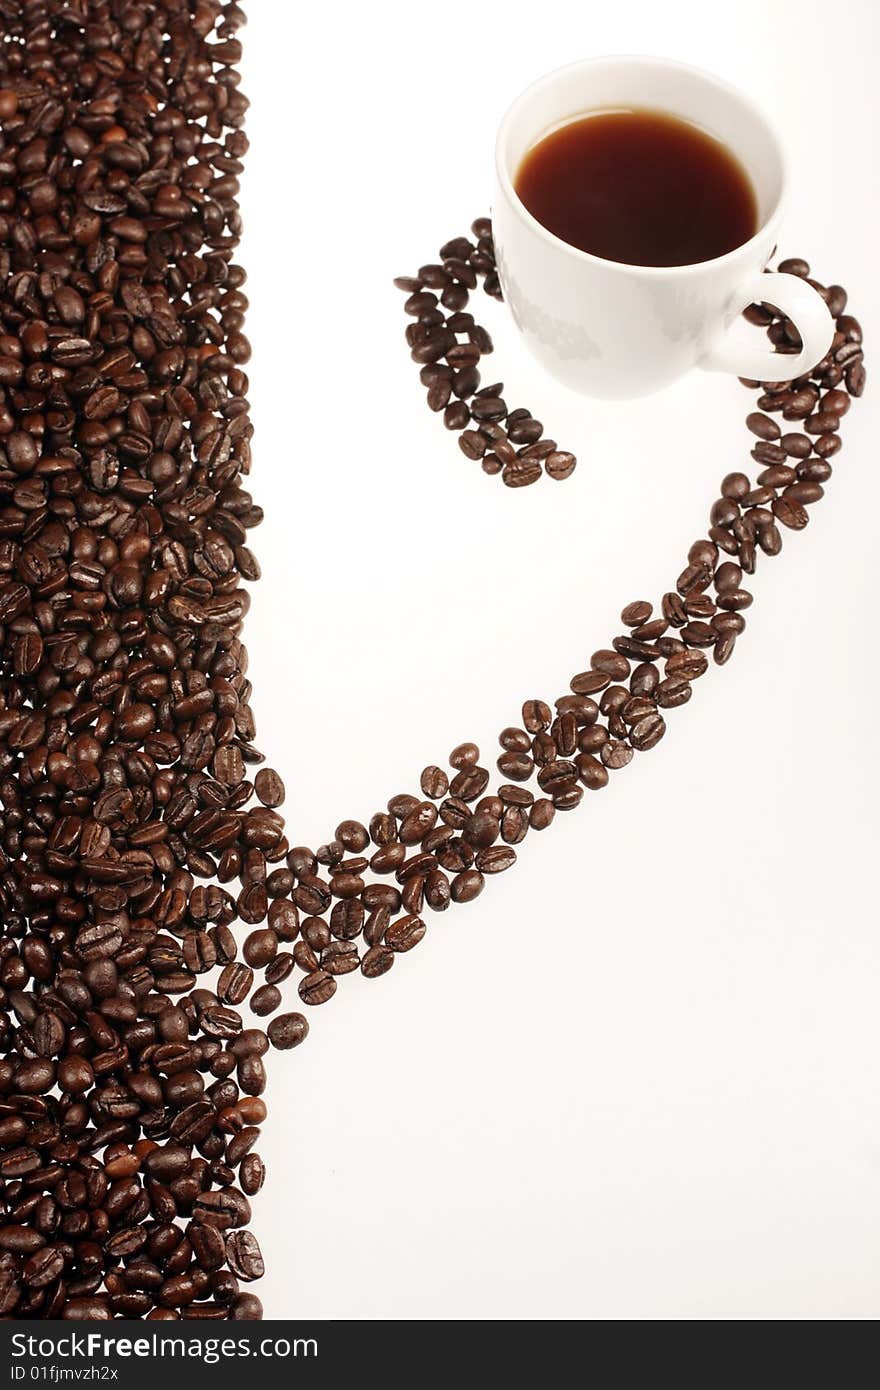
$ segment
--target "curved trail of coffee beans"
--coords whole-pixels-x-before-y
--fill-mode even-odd
[[[438,262],[421,267],[416,277],[399,277],[393,283],[408,294],[404,310],[415,319],[405,330],[413,361],[421,365],[420,380],[427,389],[427,404],[434,413],[442,411],[445,428],[460,432],[459,445],[466,457],[482,462],[483,471],[490,475],[500,474],[506,486],[517,488],[534,484],[544,473],[558,481],[571,476],[576,466],[575,456],[543,436],[543,426],[525,407],[509,410],[503,398],[503,382],[481,385],[478,363],[494,349],[490,335],[467,310],[469,295],[481,279],[485,294],[502,299],[489,218],[479,218],[472,224],[473,241],[461,235],[442,245]]]
[[[536,698],[523,705],[522,726],[502,731],[497,792],[471,743],[421,774],[419,795],[396,795],[366,824],[347,819],[319,850],[289,846],[279,809],[285,792],[277,774],[259,764],[240,629],[258,567],[244,541],[262,515],[241,483],[250,466],[243,272],[232,260],[240,229],[236,197],[245,141],[237,74],[239,7],[214,0],[0,0],[8,41],[0,47],[0,730],[0,1200],[0,1316],[22,1318],[257,1318],[260,1300],[241,1288],[263,1274],[248,1202],[265,1177],[258,1152],[267,1047],[294,1048],[309,1031],[302,1013],[276,1014],[265,1033],[241,1015],[245,1002],[257,1021],[279,1009],[282,983],[297,971],[303,1004],[328,1001],[344,973],[381,976],[426,933],[423,912],[470,900],[517,858],[514,847],[663,736],[664,711],[686,701],[709,659],[728,660],[752,597],[741,585],[760,553],[779,553],[783,527],[801,529],[831,472],[840,418],[865,385],[860,331],[838,286],[823,291],[839,326],[829,357],[806,379],[765,386],[750,423],[759,478],[730,474],[676,585],[659,604],[629,603],[622,616],[627,631],[595,655],[553,707]],[[434,306],[420,300],[410,347],[432,374],[429,405],[453,412],[469,451],[530,476],[558,450],[518,459],[544,432],[480,388],[474,351],[450,358],[462,335],[485,356],[489,336],[460,316],[436,358]],[[408,288],[411,297],[440,291],[444,309],[461,316],[478,275],[497,296],[490,228],[484,219]],[[796,344],[789,324],[759,305],[748,312],[784,354]],[[780,267],[807,276],[801,261]]]

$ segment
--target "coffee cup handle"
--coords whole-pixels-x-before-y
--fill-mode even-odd
[[[826,355],[831,345],[835,329],[834,322],[822,296],[803,279],[792,274],[776,272],[756,272],[742,285],[740,311],[752,303],[767,303],[776,307],[795,324],[802,341],[802,349],[799,353],[781,354],[736,338],[728,331],[722,334],[699,361],[699,365],[708,370],[728,372],[756,381],[770,381],[795,379],[812,370]]]

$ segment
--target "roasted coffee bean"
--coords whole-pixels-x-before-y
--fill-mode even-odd
[[[258,1242],[251,1232],[246,1230],[236,1230],[229,1233],[226,1238],[226,1258],[233,1273],[239,1279],[248,1282],[261,1278],[264,1273],[264,1263]]]
[[[660,640],[668,630],[669,624],[665,618],[660,618],[642,624],[632,629],[632,637],[639,641],[650,643]],[[691,596],[689,601],[692,605],[699,596]],[[692,612],[692,607],[687,609]]]
[[[246,999],[253,985],[254,973],[248,966],[238,963],[233,963],[224,967],[217,982],[217,995],[221,1002],[235,1006]]]
[[[390,970],[394,963],[394,952],[379,944],[375,944],[366,951],[361,961],[361,973],[368,978],[377,978]]]
[[[686,676],[673,674],[668,676],[658,684],[655,694],[657,704],[662,708],[674,708],[685,703],[690,699],[692,692],[692,687]]]
[[[824,459],[830,458],[838,452],[842,445],[841,436],[835,433],[827,433],[819,436],[814,442],[813,447],[815,452]]]
[[[502,814],[500,826],[501,837],[506,844],[513,845],[520,843],[525,837],[529,826],[529,822],[524,808],[517,805],[509,805]]]
[[[544,461],[544,470],[551,479],[558,480],[563,480],[571,476],[576,466],[576,458],[571,452],[555,450],[548,454]]]
[[[277,772],[268,768],[263,768],[258,771],[254,780],[254,787],[256,794],[264,806],[272,808],[278,807],[283,803],[285,794],[283,782]]]
[[[610,675],[604,672],[590,669],[590,671],[579,673],[571,678],[570,685],[572,692],[578,695],[590,695],[599,693],[606,688],[612,679]]]
[[[532,485],[541,477],[542,471],[540,462],[533,458],[519,457],[505,465],[501,471],[502,480],[507,487],[514,488],[520,488]]]
[[[478,762],[480,754],[479,746],[471,742],[464,742],[453,748],[449,755],[449,764],[459,772],[473,766]]]
[[[866,378],[866,370],[861,360],[852,361],[846,368],[845,377],[847,389],[851,396],[858,398],[863,394]]]
[[[572,711],[562,711],[554,721],[551,727],[550,734],[556,746],[558,753],[564,758],[568,758],[575,752],[577,745],[578,727],[576,717]]]
[[[630,665],[626,657],[621,655],[617,651],[604,649],[594,653],[590,662],[592,669],[603,673],[618,681],[625,679],[629,675]]]
[[[742,572],[739,566],[730,562],[724,562],[715,570],[714,582],[718,593],[738,588],[742,578]]]
[[[511,867],[516,861],[516,853],[510,846],[495,846],[481,849],[477,854],[475,860],[475,869],[482,874],[496,874],[502,872]]]
[[[487,450],[487,441],[477,430],[465,429],[459,437],[459,447],[465,456],[473,460],[478,460],[482,459]]]
[[[548,828],[555,816],[555,806],[549,798],[537,798],[529,811],[528,823],[529,827],[539,831]]]
[[[759,412],[752,412],[746,418],[747,428],[760,439],[766,441],[774,441],[780,439],[781,431],[779,425],[770,417]]]
[[[607,728],[601,724],[593,724],[581,730],[578,739],[578,749],[583,752],[595,752],[606,742],[609,736]]]
[[[754,597],[749,592],[741,588],[726,591],[719,595],[718,605],[722,610],[737,611],[751,606]]]
[[[608,784],[608,771],[599,759],[589,752],[582,752],[575,758],[575,763],[579,777],[586,787],[592,790],[600,789]]]
[[[245,1057],[239,1060],[236,1071],[238,1083],[242,1091],[251,1096],[259,1096],[265,1088],[266,1081],[265,1068],[260,1056],[254,1053],[250,1053]]]
[[[370,841],[369,831],[361,822],[354,820],[347,820],[340,823],[336,829],[336,838],[346,852],[353,853],[359,853],[366,849]]]
[[[252,1196],[259,1192],[264,1184],[266,1172],[264,1163],[257,1153],[251,1152],[242,1160],[239,1172],[239,1179],[242,1190],[246,1196]]]
[[[525,730],[532,734],[538,733],[548,728],[552,722],[553,715],[549,705],[539,700],[531,700],[525,702],[522,708],[522,719]]]
[[[525,752],[507,752],[498,757],[496,765],[502,775],[514,781],[527,781],[534,771],[534,760]]]
[[[273,1047],[282,1050],[288,1050],[299,1045],[306,1037],[310,1028],[305,1017],[298,1013],[288,1013],[275,1017],[268,1025],[267,1032],[269,1040]]]
[[[673,654],[666,661],[666,675],[680,675],[691,681],[698,678],[708,670],[708,660],[701,650],[688,650],[683,652]]]
[[[513,752],[527,752],[531,746],[531,739],[525,730],[509,727],[501,731],[499,742],[502,747]],[[499,797],[503,792],[499,791]]]
[[[656,660],[659,654],[658,649],[650,643],[643,642],[631,637],[621,636],[615,638],[613,642],[614,649],[620,654],[630,659],[640,662]],[[578,693],[592,693],[582,689]]]
[[[806,526],[809,519],[806,511],[801,503],[779,496],[772,505],[772,512],[780,523],[793,530],[801,530]]]
[[[635,628],[650,620],[653,610],[652,605],[645,601],[634,601],[625,607],[620,614],[621,620],[625,626]]]
[[[713,631],[707,623],[699,621],[693,621],[686,624],[681,630],[682,639],[690,646],[700,647],[711,646],[715,639]]]
[[[617,769],[624,767],[631,761],[633,754],[632,748],[622,741],[615,739],[611,739],[602,746],[600,754],[602,761],[606,768]]]
[[[470,816],[462,829],[462,836],[468,843],[476,848],[483,847],[490,845],[497,839],[500,829],[499,822],[500,816],[503,812],[503,806],[499,804],[497,816],[491,809],[477,810],[474,815]]]
[[[278,934],[273,928],[269,927],[252,931],[243,942],[243,955],[247,965],[256,969],[264,967],[273,959],[277,951],[278,943]],[[276,914],[277,921],[281,914]]]
[[[665,722],[659,712],[647,715],[634,724],[629,735],[632,746],[638,750],[647,750],[652,748],[658,743],[665,733],[666,727]]]
[[[263,1315],[263,1307],[260,1299],[253,1295],[241,1294],[234,1298],[229,1306],[229,1319],[234,1320],[246,1321],[255,1320],[261,1320]]]
[[[275,985],[267,983],[254,990],[250,1000],[250,1008],[257,1017],[265,1017],[276,1011],[282,1003],[282,993]]]
[[[477,869],[469,869],[456,874],[451,883],[451,895],[453,902],[458,903],[470,902],[482,892],[484,885],[484,879],[482,873]]]
[[[229,1050],[237,1061],[249,1055],[263,1056],[268,1049],[268,1044],[265,1036],[260,1029],[252,1028],[243,1030],[231,1044]]]
[[[328,1001],[336,991],[336,980],[327,972],[316,967],[308,973],[300,982],[298,989],[299,996],[304,1003],[311,1005],[317,1005]]]
[[[783,417],[788,420],[804,418],[811,414],[819,398],[819,391],[811,385],[796,392],[791,393],[785,400],[783,404]]]
[[[663,596],[662,605],[664,616],[669,624],[675,627],[682,627],[687,621],[687,610],[683,600],[678,593],[669,592]]]
[[[797,477],[802,480],[824,483],[828,481],[832,475],[833,471],[832,465],[825,459],[819,458],[812,458],[798,464]]]
[[[582,788],[577,784],[573,776],[553,786],[551,799],[556,810],[566,811],[575,809],[581,802],[583,795]]]
[[[726,632],[720,637],[713,650],[713,660],[718,665],[724,665],[732,654],[735,646],[736,636],[735,632]]]
[[[438,766],[432,765],[423,770],[420,781],[421,790],[425,796],[434,800],[440,800],[447,795],[449,787],[449,780],[446,773]]]
[[[61,1250],[47,1247],[37,1251],[26,1260],[22,1268],[22,1275],[25,1282],[32,1289],[44,1289],[62,1275],[65,1267],[65,1257]]]
[[[798,433],[785,433],[780,440],[780,446],[788,457],[797,458],[806,458],[811,452],[811,444],[809,439],[806,435]]]
[[[804,422],[804,428],[808,435],[820,435],[836,431],[839,426],[839,417],[831,411],[821,410],[809,416]]]
[[[478,799],[486,789],[489,779],[489,774],[486,769],[476,766],[468,766],[461,769],[452,780],[450,784],[450,791],[453,797],[468,802]]]
[[[424,881],[424,898],[426,905],[434,911],[445,911],[448,907],[451,899],[448,879],[442,871],[438,869],[426,875]]]

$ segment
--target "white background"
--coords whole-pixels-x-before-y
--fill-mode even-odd
[[[871,391],[851,412],[828,496],[775,562],[760,559],[747,630],[730,665],[699,682],[690,706],[670,713],[667,739],[521,849],[520,861],[475,903],[429,919],[427,939],[380,981],[347,976],[297,1053],[273,1056],[263,1150],[270,1172],[254,1218],[270,1271],[261,1290],[269,1316],[298,1318],[865,1319],[878,1316],[880,1216],[876,909],[878,409]],[[621,606],[672,587],[726,471],[750,464],[743,418],[752,398],[733,380],[696,373],[661,395],[629,405],[599,405],[565,393],[528,362],[499,306],[479,296],[511,405],[527,404],[581,460],[574,479],[511,492],[467,460],[424,404],[392,275],[412,272],[488,206],[494,130],[507,102],[537,74],[584,55],[629,51],[664,54],[706,66],[753,94],[779,126],[792,158],[792,197],[780,249],[809,258],[819,279],[844,281],[872,342],[877,316],[877,33],[871,1],[745,0],[721,9],[702,0],[595,5],[491,0],[461,9],[425,4],[284,5],[252,0],[243,69],[252,151],[242,190],[256,432],[253,489],[268,516],[255,541],[263,566],[247,629],[260,743],[286,780],[291,843],[321,843],[347,815],[366,819],[462,738],[475,738],[494,771],[497,730],[516,720],[524,697],[554,698],[618,631]]]

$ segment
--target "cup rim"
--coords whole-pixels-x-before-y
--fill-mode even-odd
[[[785,154],[775,128],[760,105],[735,85],[703,68],[659,55],[643,54],[607,54],[574,61],[560,66],[540,76],[519,92],[507,108],[499,126],[495,146],[495,168],[499,186],[528,226],[549,244],[578,260],[620,272],[658,278],[704,273],[729,264],[755,247],[780,216],[788,187],[788,169]],[[773,207],[750,238],[722,255],[708,260],[673,266],[649,266],[616,261],[587,252],[557,236],[532,215],[517,194],[508,168],[504,150],[510,126],[517,111],[525,100],[569,73],[617,64],[625,66],[649,66],[673,70],[706,81],[748,109],[761,124],[775,151],[779,168],[779,191]]]

